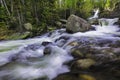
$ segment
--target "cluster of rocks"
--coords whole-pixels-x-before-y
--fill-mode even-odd
[[[120,60],[120,40],[115,40],[95,38],[90,39],[92,38],[88,37],[81,37],[76,39],[71,42],[67,43],[66,47],[71,46],[73,47],[70,50],[70,56],[71,54],[74,58],[75,59],[67,64],[68,65],[69,65],[71,71],[68,73],[63,74],[58,76],[58,77],[55,78],[55,80],[61,80],[59,79],[64,80],[105,80],[102,78],[105,74],[107,78],[108,75],[112,75],[112,77],[119,78],[117,79],[115,80],[118,80],[120,78],[119,76],[120,70],[120,64],[119,66]],[[60,41],[62,39],[64,39],[65,45],[67,41],[67,40],[71,38],[61,38],[61,39],[57,40]],[[93,78],[91,79],[85,79],[82,77],[78,77],[83,75],[88,77],[86,78]],[[98,77],[102,76],[101,77],[102,79],[97,78],[95,74],[101,75],[99,76]],[[59,47],[63,47],[64,46],[59,46],[59,43],[58,45]],[[86,74],[83,72],[87,72],[87,74]],[[94,76],[94,77],[91,75],[92,73]],[[113,74],[110,73],[115,73]],[[110,78],[109,80],[111,80]],[[70,77],[71,76],[73,77]]]
[[[55,78],[55,80],[106,80],[107,79],[112,80],[113,78],[117,80],[119,80],[120,68],[120,64],[119,66],[120,60],[120,40],[110,39],[92,38],[92,39],[89,37],[84,37],[74,38],[74,41],[68,43],[67,42],[69,41],[70,37],[68,36],[63,36],[58,39],[59,42],[61,39],[62,43],[63,44],[56,44],[60,47],[62,47],[64,46],[64,48],[70,46],[74,47],[72,49],[71,47],[70,53],[74,58],[74,60],[69,63],[68,64],[70,68],[70,73],[68,73],[62,74]],[[90,23],[83,19],[77,16],[73,15],[71,15],[68,19],[66,23],[66,32],[70,33],[83,32],[88,31],[93,27],[91,27]],[[66,44],[66,43],[68,44],[66,46],[63,45]],[[86,74],[82,72],[87,72],[87,74]],[[97,75],[101,75],[101,76],[97,76]],[[84,76],[88,76],[87,77],[83,77]],[[113,75],[112,76],[112,77],[109,76]],[[115,74],[110,74],[113,73]],[[114,16],[113,18],[115,18]],[[91,75],[92,73],[93,75]],[[94,75],[94,77],[92,76]],[[83,76],[81,77],[79,76]],[[101,77],[101,79],[99,78]],[[110,77],[107,77],[108,76]]]

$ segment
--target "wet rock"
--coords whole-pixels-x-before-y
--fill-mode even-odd
[[[73,41],[69,43],[68,46],[78,46],[80,44],[76,41]]]
[[[64,46],[67,41],[63,39],[62,39],[58,41],[57,42],[57,46],[62,47]]]
[[[44,51],[44,55],[46,55],[50,54],[52,50],[51,51],[51,47],[47,46],[48,47],[45,47]]]
[[[78,32],[83,32],[88,31],[91,27],[91,25],[85,20],[77,16],[73,15],[71,15],[68,19],[66,27],[66,31],[69,32],[73,33]]]
[[[56,41],[57,46],[62,47],[65,45],[70,38],[69,36],[63,36],[61,37],[57,39],[56,39],[55,43]]]
[[[92,18],[94,19],[90,19],[89,22],[91,25],[98,25],[99,24],[98,19],[99,18]]]
[[[71,54],[74,58],[83,58],[84,56],[84,54],[78,49],[72,49]]]
[[[94,76],[86,74],[80,74],[79,77],[83,80],[96,80],[96,78]]]
[[[42,42],[42,44],[40,45],[46,46],[50,44],[52,42]]]
[[[76,63],[75,63],[77,68],[80,69],[87,69],[91,67],[92,65],[96,65],[94,64],[97,62],[92,59],[79,59],[81,60],[77,60]]]
[[[23,49],[27,50],[33,50],[34,51],[40,48],[42,46],[39,44],[32,44],[30,45],[29,45]]]
[[[60,38],[56,39],[56,41],[54,42],[56,42],[62,39],[66,41],[71,38],[68,36],[61,36]]]

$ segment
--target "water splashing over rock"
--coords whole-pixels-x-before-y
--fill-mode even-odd
[[[119,62],[120,54],[120,49],[119,51],[120,45],[119,29],[118,25],[113,25],[117,20],[117,18],[113,19],[104,19],[108,24],[109,25],[92,25],[95,29],[95,30],[83,32],[79,32],[71,34],[67,33],[65,29],[56,30],[39,37],[30,39],[23,40],[9,41],[4,41],[0,42],[0,80],[34,80],[38,79],[45,80],[51,80],[56,77],[60,74],[65,73],[70,71],[75,73],[76,74],[81,73],[78,71],[85,71],[85,69],[87,69],[86,71],[99,71],[98,68],[103,69],[104,68],[108,70],[110,70],[112,66],[114,69],[111,71],[119,70],[119,66],[117,64]],[[116,67],[115,67],[111,64],[116,64]],[[91,60],[91,63],[87,61]],[[78,77],[74,78],[78,80]],[[101,19],[101,23],[103,24],[102,21]],[[76,64],[78,65],[76,67],[75,63]],[[75,58],[73,61],[73,57]],[[116,63],[112,62],[116,61]],[[87,62],[85,63],[82,62]],[[70,65],[69,67],[67,66]]]

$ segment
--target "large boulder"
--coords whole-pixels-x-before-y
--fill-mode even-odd
[[[66,30],[68,32],[74,33],[77,32],[84,32],[90,30],[91,26],[87,21],[75,15],[71,15],[68,19],[67,21]]]

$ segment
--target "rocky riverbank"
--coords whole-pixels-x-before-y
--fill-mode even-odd
[[[81,37],[77,38],[73,37],[75,38],[65,46],[64,47],[65,48],[72,46],[72,47],[69,54],[71,54],[74,58],[74,60],[69,63],[68,64],[71,71],[69,72],[71,73],[62,74],[55,78],[55,80],[107,80],[105,79],[113,80],[113,79],[118,80],[120,75],[119,76],[120,70],[120,64],[119,66],[120,58],[120,39],[111,39],[99,38],[85,37]],[[71,38],[68,36],[63,36],[65,37],[61,37],[58,41],[61,41],[66,42]],[[59,47],[63,47],[64,46],[62,46],[58,44]],[[67,43],[62,43],[65,44]],[[112,75],[112,78],[111,77]]]

